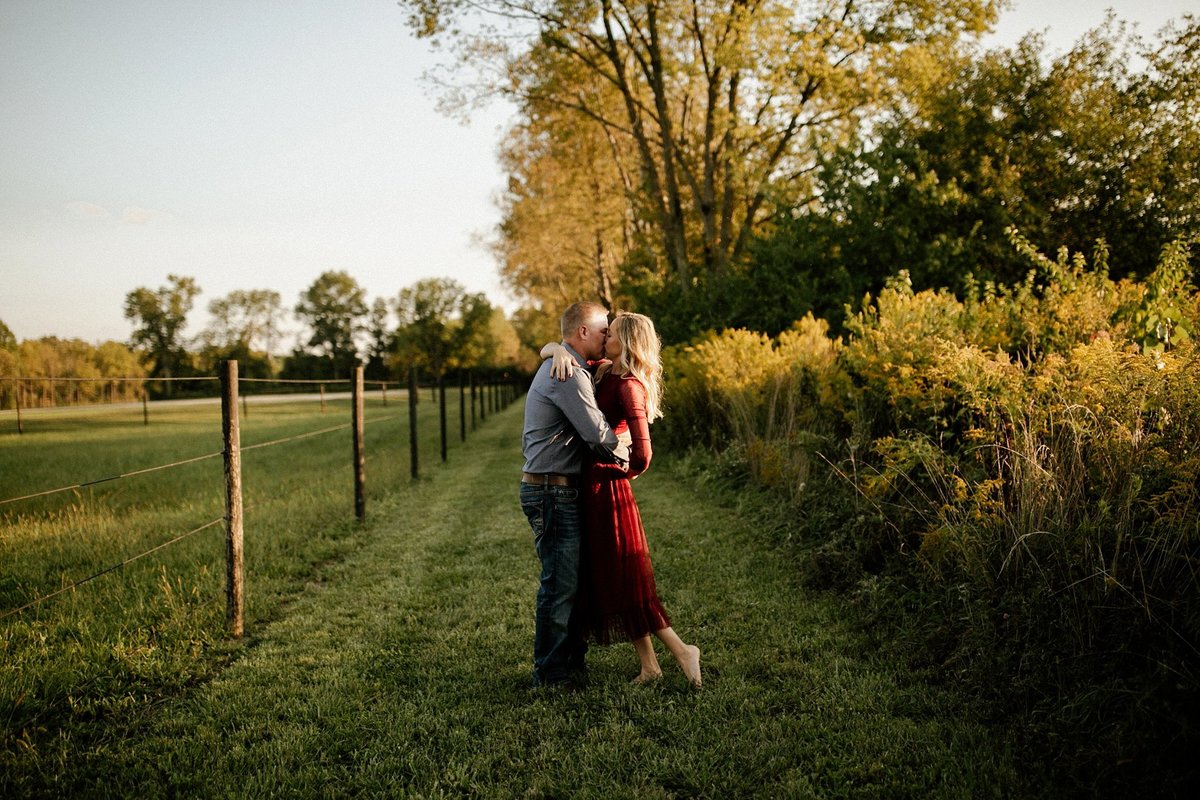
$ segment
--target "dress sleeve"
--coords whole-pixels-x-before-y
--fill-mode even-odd
[[[627,477],[631,478],[635,477],[648,469],[652,456],[652,448],[646,411],[646,392],[640,381],[634,378],[620,380],[620,396],[632,441],[630,445],[630,461]]]

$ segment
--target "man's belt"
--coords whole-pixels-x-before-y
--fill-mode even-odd
[[[523,483],[541,486],[572,486],[575,482],[575,477],[563,474],[549,473],[533,473],[523,472],[521,480]]]

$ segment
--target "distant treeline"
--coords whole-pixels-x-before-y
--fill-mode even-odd
[[[139,399],[144,388],[154,397],[210,393],[210,387],[178,379],[215,375],[219,361],[236,358],[243,377],[288,379],[347,380],[355,366],[363,364],[368,381],[406,380],[409,367],[417,367],[425,381],[450,371],[525,372],[536,363],[532,348],[544,342],[536,337],[525,346],[511,322],[481,294],[473,294],[451,279],[426,279],[404,289],[393,299],[378,298],[368,307],[364,290],[346,272],[325,272],[303,293],[292,310],[285,309],[279,293],[267,289],[238,290],[209,302],[210,323],[195,340],[185,340],[183,333],[200,288],[193,278],[169,274],[166,284],[155,289],[138,287],[127,294],[123,311],[134,327],[129,343],[111,341],[95,345],[76,339],[48,337],[20,342],[0,320],[0,376],[39,379],[21,382],[22,402],[28,406]],[[296,346],[286,355],[277,355],[284,325],[291,319],[303,327]],[[0,384],[0,408],[14,407],[17,384],[7,381]],[[142,377],[146,382],[112,380]]]

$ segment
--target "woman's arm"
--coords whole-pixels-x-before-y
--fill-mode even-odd
[[[620,379],[620,395],[631,439],[630,446],[630,461],[627,477],[633,479],[648,469],[652,458],[652,448],[646,412],[645,389],[637,379]]]
[[[552,358],[551,373],[557,380],[564,381],[572,376],[575,366],[574,359],[562,344],[552,342],[547,344],[539,351],[542,359]]]

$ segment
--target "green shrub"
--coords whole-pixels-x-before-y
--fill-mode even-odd
[[[855,506],[855,518],[825,531],[799,523],[812,539],[803,573],[822,585],[843,589],[856,578],[874,600],[887,585],[909,598],[898,606],[937,612],[921,637],[942,662],[1029,721],[1058,713],[1060,726],[1047,736],[1063,743],[1094,735],[1095,754],[1151,724],[1149,708],[1156,708],[1158,737],[1194,738],[1194,723],[1167,698],[1200,693],[1195,651],[1200,639],[1200,396],[1200,352],[1191,339],[1200,320],[1200,295],[1191,284],[1187,244],[1165,247],[1156,271],[1144,281],[1110,280],[1104,245],[1088,260],[1062,251],[1050,260],[1013,230],[1009,238],[1032,268],[1019,286],[972,285],[962,300],[947,291],[915,291],[903,271],[847,318],[845,339],[831,338],[824,322],[808,317],[775,339],[743,330],[714,333],[668,354],[674,440],[738,453],[752,480],[789,498],[805,516]],[[1140,756],[1157,759],[1153,735],[1138,744]]]

